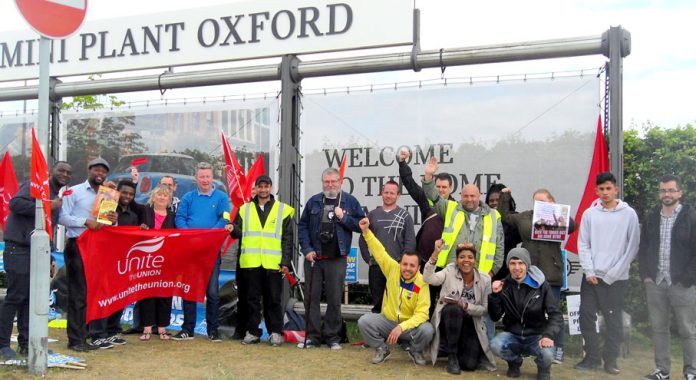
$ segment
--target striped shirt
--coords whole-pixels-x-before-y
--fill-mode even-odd
[[[660,232],[660,240],[658,260],[658,274],[655,283],[659,284],[664,280],[669,285],[671,285],[670,265],[671,245],[671,236],[673,227],[679,213],[681,211],[682,205],[681,204],[676,207],[674,211],[670,216],[665,216],[661,211]]]

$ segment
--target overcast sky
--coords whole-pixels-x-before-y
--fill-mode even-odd
[[[611,26],[620,25],[632,33],[632,52],[624,61],[624,124],[627,128],[632,122],[639,125],[648,120],[659,125],[669,127],[696,122],[693,91],[696,86],[696,48],[695,37],[696,1],[604,0],[569,0],[561,1],[541,0],[532,2],[510,1],[495,1],[479,2],[455,0],[421,0],[414,3],[421,9],[421,41],[423,50],[583,36],[599,36]],[[606,60],[603,56],[447,68],[446,77],[478,76],[551,72],[597,68]],[[168,0],[164,1],[122,0],[116,1],[94,0],[89,2],[87,21],[192,8],[192,4],[200,7],[232,2],[228,0]],[[362,83],[385,82],[440,78],[439,69],[429,69],[418,74],[407,72],[340,78],[306,80],[302,83],[307,88]],[[0,32],[26,29],[26,25],[16,9],[14,1],[4,0],[0,2]],[[277,85],[252,84],[215,90],[231,94],[242,92],[273,92]],[[174,90],[168,97],[202,96],[212,90]],[[160,99],[158,92],[133,95],[126,99]],[[16,104],[0,104],[0,109],[19,108]],[[351,53],[359,56],[365,52]]]

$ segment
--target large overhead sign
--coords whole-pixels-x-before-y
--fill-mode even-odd
[[[80,32],[68,38],[53,41],[51,68],[51,76],[65,76],[217,62],[295,54],[322,52],[412,44],[413,37],[413,4],[411,0],[307,0],[291,1],[266,0],[260,1],[235,3],[213,7],[135,16],[127,18],[89,22],[82,26]],[[35,34],[28,30],[0,34],[0,81],[29,79],[38,77],[38,40]]]

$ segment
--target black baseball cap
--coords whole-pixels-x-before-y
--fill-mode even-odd
[[[257,186],[261,183],[267,183],[268,185],[272,185],[272,181],[270,177],[266,175],[262,175],[258,177],[257,178],[255,181],[255,186]]]

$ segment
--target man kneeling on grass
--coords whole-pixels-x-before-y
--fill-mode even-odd
[[[434,335],[434,329],[428,321],[430,302],[429,286],[423,280],[419,270],[420,266],[418,252],[403,252],[400,263],[389,256],[380,242],[369,229],[369,222],[368,218],[363,218],[359,224],[361,231],[369,249],[387,280],[381,314],[367,313],[358,320],[358,326],[363,338],[368,345],[377,349],[372,361],[373,365],[384,362],[390,355],[389,345],[400,344],[409,345],[407,351],[416,365],[426,365],[423,355],[423,350],[428,347]]]
[[[520,369],[524,356],[534,356],[538,369],[537,380],[550,380],[550,370],[555,353],[552,337],[556,336],[563,323],[563,319],[558,302],[540,269],[531,265],[530,253],[524,248],[514,248],[508,254],[507,263],[510,273],[504,280],[492,282],[492,291],[488,300],[488,310],[492,320],[496,321],[503,317],[504,331],[495,336],[490,345],[492,353],[508,362],[507,377],[515,378],[520,377]]]

